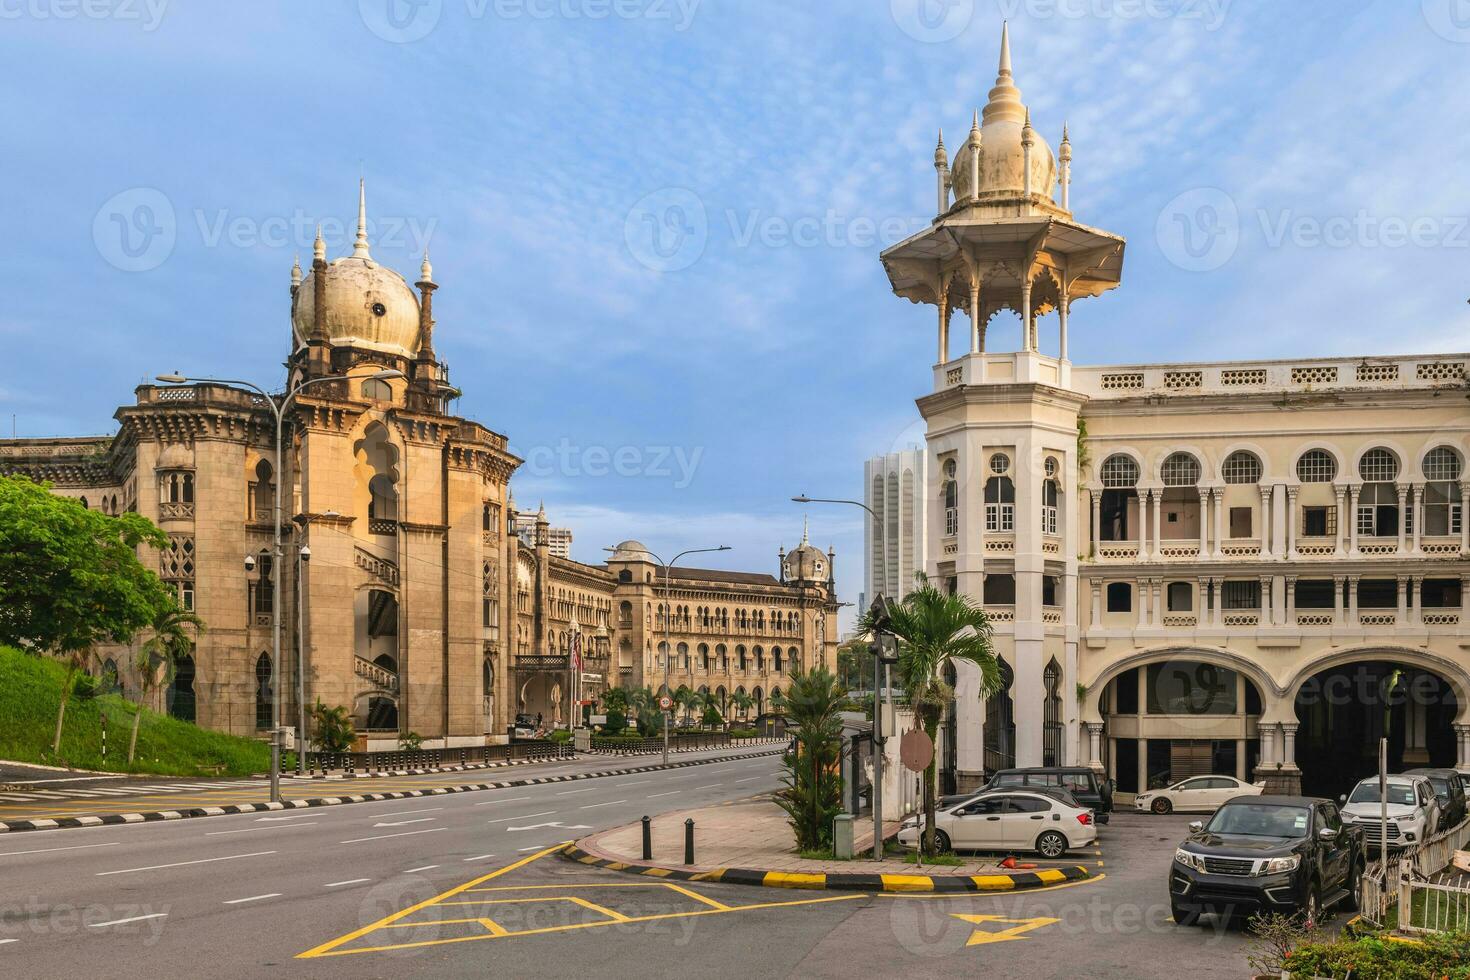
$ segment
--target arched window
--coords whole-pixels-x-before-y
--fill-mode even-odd
[[[273,467],[269,460],[261,459],[255,467],[254,480],[248,484],[248,518],[252,521],[267,521],[271,519],[274,500]]]
[[[1012,480],[1006,476],[992,476],[987,480],[984,491],[985,507],[985,529],[989,532],[1010,532],[1015,530],[1015,489]]]
[[[715,649],[717,669],[721,672],[728,672],[729,667],[727,649],[724,644],[717,644]]]
[[[1106,611],[1111,613],[1126,612],[1132,612],[1132,587],[1130,583],[1124,582],[1110,582],[1106,587]]]
[[[781,673],[783,669],[783,653],[781,647],[777,646],[771,649],[773,669],[775,673]]]
[[[1167,588],[1167,611],[1172,612],[1190,612],[1193,608],[1193,589],[1190,583],[1182,581],[1169,582]]]
[[[1262,466],[1259,458],[1249,451],[1237,450],[1229,455],[1222,465],[1221,471],[1225,484],[1258,484],[1262,474]]]
[[[392,388],[385,380],[370,378],[363,381],[361,385],[362,398],[371,401],[392,401]]]
[[[1424,507],[1422,533],[1431,536],[1460,535],[1463,519],[1458,481],[1463,471],[1462,461],[1458,453],[1449,447],[1442,446],[1429,450],[1421,463],[1426,482],[1423,499]]]
[[[753,649],[755,665],[757,672],[764,672],[765,668],[765,656],[763,647],[757,644]]]
[[[1335,479],[1337,467],[1335,458],[1324,449],[1311,449],[1298,458],[1296,466],[1298,478],[1302,483],[1319,483],[1330,482]]]
[[[1016,759],[1015,752],[1015,733],[1014,704],[1009,692],[1015,677],[1004,657],[997,656],[997,665],[1000,675],[1000,686],[986,700],[983,731],[984,765],[986,770],[992,772],[1002,769],[1014,768]]]
[[[1135,488],[1139,477],[1139,469],[1135,460],[1125,454],[1117,453],[1104,460],[1098,472],[1104,489],[1100,497],[1098,538],[1102,541],[1125,541],[1135,539],[1136,534],[1128,527],[1137,495]]]
[[[1101,482],[1105,488],[1131,488],[1136,486],[1139,476],[1138,464],[1129,456],[1117,452],[1104,461],[1100,469]]]
[[[195,677],[195,664],[191,655],[185,654],[176,661],[173,675],[166,693],[167,712],[173,717],[183,721],[194,722],[196,717],[196,704],[194,687]]]
[[[748,663],[745,645],[737,645],[736,650],[736,656],[738,671],[745,672],[748,668]]]
[[[107,693],[113,693],[120,694],[124,693],[124,689],[116,660],[108,658],[102,663],[102,678],[103,690]]]
[[[959,521],[957,479],[956,481],[957,465],[956,460],[950,459],[943,464],[942,500],[944,510],[945,530],[945,536],[952,536],[957,534]]]
[[[697,648],[698,651],[699,665],[700,670],[707,673],[710,669],[710,660],[708,644],[700,643]]]
[[[1399,467],[1398,459],[1392,452],[1382,447],[1369,450],[1360,458],[1358,469],[1363,483],[1360,491],[1356,516],[1357,532],[1364,536],[1388,537],[1398,535],[1400,518],[1396,483]]]
[[[1059,524],[1058,520],[1059,506],[1059,486],[1057,480],[1049,477],[1042,482],[1042,533],[1046,535],[1057,535]],[[1054,463],[1053,459],[1048,461],[1049,464]]]
[[[263,652],[258,657],[255,666],[256,691],[255,696],[255,725],[258,730],[272,727],[272,703],[271,692],[272,664],[269,654]]]
[[[1175,452],[1166,458],[1161,468],[1161,480],[1166,487],[1193,487],[1197,485],[1201,472],[1200,464],[1194,456],[1185,452]]]
[[[1043,739],[1043,756],[1042,765],[1047,766],[1058,766],[1062,764],[1062,747],[1064,740],[1064,727],[1062,719],[1063,708],[1061,692],[1062,672],[1055,659],[1051,659],[1044,670]]]
[[[688,672],[690,668],[689,648],[685,642],[679,642],[676,648],[678,659],[679,668],[681,671]]]
[[[84,510],[89,509],[89,505],[87,497],[83,496],[78,498],[80,503]]]

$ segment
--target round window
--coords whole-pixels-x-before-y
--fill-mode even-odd
[[[1046,477],[1053,477],[1057,474],[1059,466],[1057,459],[1054,457],[1047,457],[1044,465]]]
[[[374,315],[380,317],[385,316],[387,311],[385,305],[380,302],[376,302],[371,305],[371,310]]]
[[[1010,461],[1007,455],[1003,453],[996,453],[989,459],[989,465],[992,473],[999,475],[1007,472],[1010,466]]]

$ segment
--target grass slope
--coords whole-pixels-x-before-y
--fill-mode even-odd
[[[67,670],[61,662],[29,656],[8,647],[0,647],[0,759],[107,771],[175,775],[197,775],[221,768],[224,774],[243,775],[269,771],[269,747],[266,743],[210,731],[144,708],[139,731],[136,759],[131,767],[125,764],[132,722],[137,706],[116,694],[82,700],[75,698],[68,704],[60,754],[51,753],[59,695]],[[103,758],[101,732],[103,715],[107,724],[107,756]]]

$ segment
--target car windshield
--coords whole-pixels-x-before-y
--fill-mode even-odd
[[[1413,786],[1401,783],[1389,783],[1387,787],[1387,803],[1394,805],[1405,805],[1412,806],[1416,803]],[[1349,804],[1380,802],[1379,789],[1377,780],[1366,780],[1356,786],[1349,799]]]
[[[1210,833],[1263,837],[1288,838],[1300,838],[1308,835],[1308,808],[1247,803],[1230,803],[1218,810],[1205,829]]]

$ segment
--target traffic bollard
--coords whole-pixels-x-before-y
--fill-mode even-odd
[[[685,820],[685,842],[684,865],[694,865],[694,834],[695,822],[691,817]]]
[[[641,818],[642,830],[642,860],[647,861],[652,861],[651,830],[651,818],[646,815]]]

